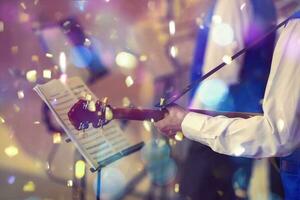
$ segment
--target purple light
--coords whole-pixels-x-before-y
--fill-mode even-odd
[[[9,176],[7,180],[8,184],[12,185],[12,183],[13,185],[16,179],[16,177],[14,176]]]

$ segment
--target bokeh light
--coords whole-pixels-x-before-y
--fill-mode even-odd
[[[214,28],[212,30],[212,40],[217,44],[221,46],[226,46],[231,44],[234,40],[234,33],[230,25],[225,23],[217,23],[219,24],[214,24]]]
[[[137,65],[138,62],[136,57],[132,54],[127,52],[119,52],[116,57],[115,61],[118,66],[122,68],[129,69],[134,69]]]
[[[11,145],[7,147],[4,149],[5,154],[9,157],[11,158],[16,156],[17,154],[18,156],[19,151],[17,147],[13,145]]]
[[[115,199],[121,195],[125,188],[126,184],[126,179],[122,171],[117,168],[112,166],[110,166],[103,168],[103,170],[101,172],[101,199]],[[96,194],[97,188],[97,178],[95,178],[94,183],[94,190]]]
[[[85,175],[85,169],[86,171],[85,162],[82,160],[78,160],[77,162],[76,160],[75,167],[75,177],[78,179],[80,179],[84,177]]]
[[[73,46],[70,53],[70,62],[76,66],[76,67],[80,68],[84,68],[88,67],[91,63],[93,59],[93,56],[91,50],[84,46]]]
[[[229,92],[228,85],[227,87],[226,83],[219,79],[209,79],[211,80],[204,81],[197,90],[195,95],[195,99],[199,99],[202,104],[208,108],[214,109],[218,107],[218,106],[227,96]]]

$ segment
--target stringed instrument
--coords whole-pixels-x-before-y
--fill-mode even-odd
[[[141,121],[148,120],[156,122],[164,118],[168,111],[166,108],[160,109],[155,109],[133,108],[121,108],[113,107],[99,100],[94,102],[81,99],[75,104],[74,104],[68,113],[69,120],[77,130],[83,130],[88,128],[90,123],[91,123],[94,128],[98,128],[108,123],[112,120],[116,119],[129,120],[136,120]],[[251,113],[229,112],[223,112],[193,109],[189,109],[190,112],[192,112],[214,116],[222,115],[231,118],[248,118],[262,114],[257,113]]]

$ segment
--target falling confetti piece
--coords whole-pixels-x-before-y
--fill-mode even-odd
[[[4,30],[4,22],[2,21],[0,21],[0,32],[3,32]]]
[[[151,123],[148,121],[143,121],[143,125],[146,131],[149,132],[151,131]]]
[[[19,99],[23,99],[24,97],[24,92],[21,90],[17,92],[18,97]]]
[[[5,123],[5,119],[4,118],[0,116],[0,123],[3,123],[1,124]]]
[[[178,141],[182,141],[184,138],[184,136],[182,132],[177,132],[175,136],[175,139]]]
[[[85,173],[85,162],[82,160],[78,160],[77,162],[76,160],[75,167],[75,177],[78,179],[80,179],[84,177]]]
[[[178,54],[178,48],[174,46],[171,46],[170,50],[170,54],[174,59]]]
[[[35,125],[39,125],[41,123],[39,121],[35,121],[34,123]]]
[[[176,28],[175,23],[172,19],[170,22],[169,20],[169,31],[170,35],[174,35],[176,31]]]
[[[62,73],[66,73],[66,54],[63,52],[61,52],[59,56],[59,63],[60,69]]]
[[[28,14],[21,12],[19,15],[19,22],[24,23],[28,22],[30,18],[29,14]]]
[[[43,77],[46,79],[51,79],[51,70],[43,70]]]
[[[31,71],[27,71],[26,74],[26,79],[30,82],[36,82],[37,78],[37,71],[35,70],[29,70]]]
[[[18,148],[12,145],[4,149],[4,151],[7,156],[11,158],[17,155],[19,151],[18,152]]]
[[[24,2],[20,2],[20,6],[25,10],[26,10],[26,4]]]
[[[53,55],[50,53],[46,53],[45,56],[49,58],[53,58]]]
[[[224,63],[228,64],[228,65],[232,63],[232,58],[230,57],[231,56],[225,55],[222,59]]]
[[[141,55],[139,58],[140,61],[143,62],[147,61],[148,57],[145,55]]]
[[[246,4],[247,3],[243,3],[240,7],[240,10],[243,10],[245,8]]]
[[[125,80],[126,85],[127,87],[131,87],[134,83],[134,81],[131,76],[127,76]]]
[[[178,193],[180,188],[180,186],[177,182],[174,187],[174,192]]]
[[[34,182],[32,181],[28,181],[23,187],[23,191],[26,192],[34,192],[35,191],[35,187],[36,187]]]
[[[67,186],[70,187],[74,186],[73,185],[73,181],[72,180],[68,180],[67,182]]]
[[[122,100],[122,103],[123,107],[129,107],[131,103],[129,98],[128,97],[124,97]]]
[[[61,143],[62,139],[61,137],[61,133],[57,132],[58,133],[54,133],[53,136],[53,142],[54,144],[58,144]]]
[[[12,54],[17,54],[19,49],[18,46],[12,46],[11,49]]]
[[[165,101],[165,99],[164,98],[160,98],[160,106],[163,106]]]
[[[34,62],[39,62],[39,56],[35,55],[32,55],[31,60]]]

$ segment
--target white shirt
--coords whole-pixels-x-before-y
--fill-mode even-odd
[[[274,51],[271,70],[265,93],[263,104],[264,115],[253,117],[248,119],[234,118],[227,118],[223,116],[214,117],[193,113],[188,113],[182,123],[182,128],[184,135],[188,138],[207,145],[217,152],[229,155],[260,158],[260,157],[281,156],[289,154],[300,145],[300,20],[296,19],[290,21],[283,30],[279,38]],[[230,68],[229,65],[224,68]]]

